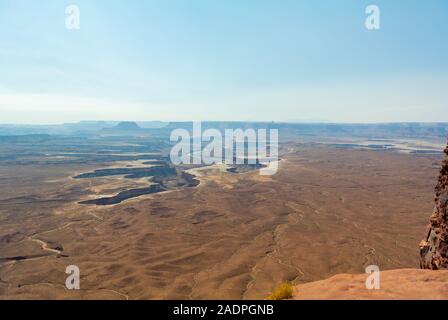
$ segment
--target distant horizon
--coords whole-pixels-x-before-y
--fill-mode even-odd
[[[184,123],[191,123],[195,122],[210,123],[216,122],[217,123],[266,123],[289,124],[332,124],[355,125],[366,125],[389,124],[448,124],[448,121],[401,121],[379,122],[344,122],[322,121],[283,121],[267,120],[261,121],[251,120],[247,121],[243,120],[174,120],[170,121],[162,120],[82,120],[78,121],[70,122],[48,123],[4,123],[0,122],[0,127],[3,126],[54,126],[69,125],[85,123],[124,123],[128,122],[135,123]]]

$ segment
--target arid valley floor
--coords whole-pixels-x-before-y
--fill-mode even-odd
[[[112,205],[79,204],[95,196],[110,196],[130,187],[137,188],[144,184],[144,178],[126,179],[123,175],[74,179],[78,175],[100,169],[121,167],[132,168],[144,166],[138,154],[128,155],[126,159],[103,159],[92,161],[66,161],[70,155],[46,155],[46,162],[30,153],[26,161],[3,159],[0,168],[0,299],[265,299],[279,282],[287,280],[297,284],[324,279],[340,273],[363,273],[365,266],[376,263],[382,270],[419,267],[418,245],[423,236],[432,208],[433,189],[440,165],[441,154],[403,152],[362,148],[342,148],[331,144],[286,142],[281,145],[281,159],[278,174],[271,176],[260,176],[256,170],[243,173],[224,172],[218,165],[190,171],[200,183],[195,186],[168,188],[163,192],[143,195]],[[81,272],[81,290],[65,290],[66,269],[67,265],[78,265]]]

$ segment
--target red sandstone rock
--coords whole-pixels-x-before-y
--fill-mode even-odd
[[[443,162],[437,185],[435,189],[435,203],[436,203],[434,211],[430,218],[430,223],[427,234],[426,239],[420,243],[420,250],[421,260],[420,265],[422,269],[431,269],[435,270],[444,269],[448,269],[448,219],[447,215],[448,211],[448,146],[444,151],[447,156]]]
[[[399,269],[395,270],[381,271],[380,276],[380,286],[378,290],[368,290],[365,284],[368,274],[351,275],[349,274],[340,274],[328,279],[304,284],[296,286],[294,292],[293,299],[300,300],[307,300],[311,299],[322,300],[414,300],[448,300],[448,270],[442,270],[437,271],[431,270],[409,269]]]

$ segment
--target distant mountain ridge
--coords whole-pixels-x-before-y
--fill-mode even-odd
[[[104,128],[103,131],[106,130],[126,131],[138,131],[143,129],[135,122],[125,121],[119,123],[115,126],[110,128]]]
[[[288,136],[288,134],[308,136],[345,137],[356,137],[381,139],[394,138],[431,139],[441,141],[448,137],[448,123],[376,123],[372,124],[328,123],[291,123],[269,122],[242,122],[220,121],[204,121],[202,125],[202,131],[211,128],[220,130],[241,128],[242,129],[278,129],[281,135]],[[191,130],[193,122],[177,122],[143,121],[136,122],[130,121],[115,122],[109,121],[83,121],[76,123],[68,123],[57,125],[0,125],[0,135],[20,135],[39,134],[93,136],[105,134],[130,135],[152,134],[165,136],[175,129],[182,129]]]

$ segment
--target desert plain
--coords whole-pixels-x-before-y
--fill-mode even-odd
[[[441,153],[424,152],[420,153],[334,143],[301,142],[286,140],[281,143],[279,169],[274,176],[260,176],[258,170],[236,173],[227,171],[218,165],[196,168],[182,168],[199,183],[191,185],[169,181],[162,192],[138,195],[114,204],[100,205],[81,203],[86,200],[113,196],[125,190],[144,187],[148,182],[146,173],[130,179],[121,174],[99,177],[75,178],[79,175],[105,169],[150,167],[150,154],[133,149],[133,144],[108,143],[114,146],[83,145],[72,152],[53,150],[47,153],[30,151],[26,144],[4,143],[2,149],[5,155],[0,162],[0,299],[265,299],[280,282],[287,281],[299,285],[328,278],[341,273],[361,274],[367,265],[377,265],[383,270],[419,267],[418,245],[423,236],[433,205],[433,191],[442,158]],[[66,290],[66,268],[70,265],[78,265],[81,275],[80,290]],[[80,150],[85,150],[80,161]]]

